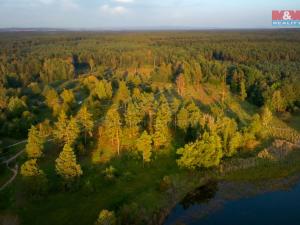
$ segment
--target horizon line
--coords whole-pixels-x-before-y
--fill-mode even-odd
[[[89,31],[93,32],[102,31],[190,31],[213,30],[281,30],[299,29],[299,27],[278,27],[274,26],[260,27],[207,27],[185,26],[128,26],[126,27],[103,27],[85,28],[79,27],[75,28],[69,27],[0,27],[0,32],[6,31],[11,32],[21,32],[40,31],[49,32],[54,31],[52,32],[59,31],[84,31],[88,32]]]

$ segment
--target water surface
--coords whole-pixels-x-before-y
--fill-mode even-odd
[[[221,224],[236,225],[300,225],[300,182],[294,180],[285,180],[266,182],[261,184],[239,183],[234,183],[224,182],[218,183],[210,182],[208,185],[201,187],[190,193],[172,210],[164,225],[178,224],[183,225],[217,225]]]

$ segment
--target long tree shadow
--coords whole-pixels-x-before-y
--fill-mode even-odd
[[[214,197],[218,190],[218,185],[216,181],[210,181],[209,183],[196,189],[193,191],[187,194],[184,198],[180,203],[184,209],[187,209],[192,206],[197,204],[206,203],[210,201]]]

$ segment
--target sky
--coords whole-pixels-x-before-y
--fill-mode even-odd
[[[9,28],[13,27],[24,28],[62,28],[85,29],[109,29],[114,28],[118,29],[135,28],[223,28],[264,28],[271,27],[271,14],[272,10],[286,9],[295,10],[300,10],[300,0],[0,0],[0,28]]]

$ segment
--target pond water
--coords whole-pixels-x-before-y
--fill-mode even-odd
[[[165,222],[165,225],[221,225],[225,224],[232,225],[300,225],[300,184],[299,180],[291,182],[286,180],[273,182],[256,185],[251,184],[229,183],[219,183],[211,182],[206,185],[195,190],[187,195],[171,212]]]

